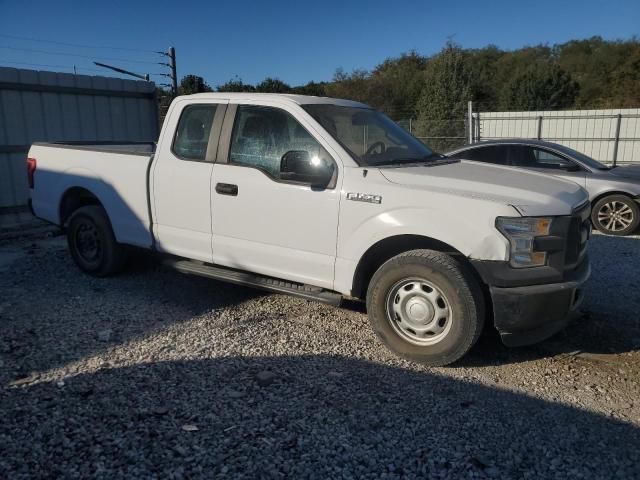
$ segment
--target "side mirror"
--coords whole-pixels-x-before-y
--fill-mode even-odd
[[[581,171],[581,168],[577,165],[573,164],[565,167],[563,168],[568,172],[576,172]]]
[[[280,164],[280,171],[281,179],[305,183],[309,183],[313,187],[324,188],[328,186],[333,176],[333,165],[329,165],[323,160],[316,156],[311,157],[307,151],[297,150],[292,150],[287,152],[282,156]]]

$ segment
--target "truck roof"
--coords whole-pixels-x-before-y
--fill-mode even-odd
[[[289,94],[259,93],[249,92],[210,92],[208,93],[201,93],[189,95],[190,98],[213,99],[225,99],[237,101],[240,100],[273,100],[284,101],[300,105],[309,104],[328,104],[360,108],[372,108],[367,105],[362,103],[349,100],[324,97]]]

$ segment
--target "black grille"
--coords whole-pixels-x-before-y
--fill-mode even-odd
[[[581,261],[586,251],[587,245],[591,230],[590,215],[590,206],[586,205],[573,214],[570,222],[567,239],[565,258],[565,268],[573,268]]]

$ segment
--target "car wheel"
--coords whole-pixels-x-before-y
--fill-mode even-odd
[[[592,210],[592,221],[595,228],[604,233],[621,236],[630,234],[636,230],[640,221],[640,209],[634,200],[624,195],[612,195],[600,199],[594,206]]]
[[[93,276],[102,277],[116,273],[122,269],[127,257],[125,247],[117,243],[106,212],[102,207],[92,205],[79,208],[70,217],[67,229],[67,239],[70,252],[75,262],[81,270]]]
[[[395,353],[405,358],[432,366],[441,366],[451,364],[465,355],[478,339],[484,325],[484,299],[477,282],[463,265],[447,254],[430,250],[413,250],[394,257],[383,264],[373,276],[367,292],[367,309],[370,322],[378,337]]]

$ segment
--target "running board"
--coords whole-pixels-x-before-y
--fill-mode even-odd
[[[269,277],[223,267],[210,265],[195,261],[181,259],[170,258],[163,260],[163,264],[184,273],[201,276],[245,286],[253,287],[274,292],[292,295],[329,304],[336,306],[340,305],[342,298],[340,294],[317,287],[277,279]]]

